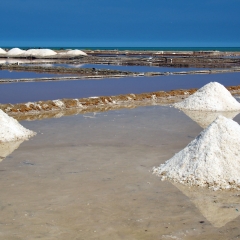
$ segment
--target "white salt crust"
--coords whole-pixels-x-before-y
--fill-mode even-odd
[[[18,123],[18,121],[13,118],[9,116],[1,110],[0,111],[0,143],[5,142],[16,141],[21,140],[25,140],[36,134],[36,133],[23,127],[23,126]]]
[[[240,189],[240,128],[239,124],[232,120],[219,115],[217,119],[204,130],[191,142],[182,150],[176,154],[164,164],[162,164],[158,167],[153,167],[153,173],[161,176],[162,180],[169,179],[186,185],[193,186],[208,187],[215,190],[224,189]]]
[[[183,101],[179,103],[175,103],[173,106],[180,109],[194,110],[203,111],[236,111],[240,110],[240,104],[231,94],[224,86],[216,82],[209,82],[211,83],[207,84],[201,88],[196,92]]]

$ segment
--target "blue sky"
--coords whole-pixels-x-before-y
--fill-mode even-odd
[[[1,24],[0,31],[0,46],[33,46],[37,47],[52,46],[100,46],[107,47],[121,46],[138,47],[142,46],[169,47],[196,47],[201,46],[232,47],[230,46],[240,47],[240,0],[204,0],[200,1],[186,0],[147,0],[43,0],[6,0],[0,2],[0,20]]]

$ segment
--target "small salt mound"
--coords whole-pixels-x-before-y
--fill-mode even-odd
[[[84,56],[88,55],[84,52],[80,50],[69,50],[71,51],[67,51],[66,54],[69,55],[77,56],[82,55],[86,55]]]
[[[36,134],[32,131],[25,128],[21,125],[18,122],[18,121],[13,118],[9,116],[1,110],[0,111],[0,142],[4,142],[17,141],[23,139],[27,139],[32,136]]]
[[[52,56],[57,54],[56,52],[50,49],[30,49],[26,51],[25,55],[27,56],[42,57]]]
[[[202,187],[207,186],[216,190],[233,188],[240,189],[240,126],[234,121],[226,118],[222,116],[218,116],[216,120],[201,132],[199,136],[187,145],[187,147],[182,150],[164,164],[161,164],[160,167],[154,168],[152,172],[162,177],[162,181],[167,178],[186,185],[200,186]]]
[[[210,82],[210,83],[206,85],[201,88],[195,93],[183,101],[179,103],[174,104],[173,106],[180,109],[196,110],[203,111],[235,111],[240,110],[240,104],[236,99],[232,97],[231,93],[222,85],[216,82]]]
[[[8,57],[9,56],[16,56],[21,55],[26,53],[26,51],[24,50],[22,50],[18,48],[14,48],[10,50],[7,52]]]
[[[6,54],[6,51],[1,48],[0,49],[0,54]]]

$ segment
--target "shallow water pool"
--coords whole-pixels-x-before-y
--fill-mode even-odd
[[[7,83],[1,84],[0,103],[19,103],[31,101],[51,100],[65,98],[80,98],[96,96],[109,96],[123,94],[136,93],[134,94],[158,91],[168,91],[174,89],[180,89],[199,88],[210,82],[216,81],[226,86],[239,85],[240,73],[227,73],[223,74],[213,74],[191,75],[174,75],[154,77],[140,77],[110,78],[95,80],[91,79],[85,80],[47,81],[49,82],[29,82]]]
[[[163,182],[151,172],[152,167],[163,163],[183,148],[201,132],[202,128],[183,113],[169,107],[152,106],[126,110],[81,115],[29,122],[21,122],[24,126],[39,133],[30,140],[22,143],[19,148],[0,162],[1,218],[1,239],[84,239],[101,239],[106,240],[119,239],[184,239],[189,240],[202,239],[235,239],[240,234],[239,229],[240,220],[239,215],[240,205],[239,192],[213,192],[201,189],[191,189],[165,181]],[[240,121],[240,117],[236,116],[235,120]]]

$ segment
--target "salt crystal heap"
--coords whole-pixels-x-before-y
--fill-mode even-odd
[[[235,111],[240,110],[240,104],[231,94],[224,86],[216,82],[209,82],[211,83],[207,84],[201,88],[195,93],[183,101],[179,103],[174,104],[174,107],[181,109],[193,110],[206,111]]]
[[[199,136],[191,142],[182,150],[164,164],[161,164],[160,167],[154,168],[152,172],[162,177],[162,180],[169,179],[186,185],[206,187],[206,186],[215,190],[222,189],[240,189],[240,128],[239,124],[232,120],[226,118],[222,116],[218,116],[217,119],[201,132]]]
[[[13,48],[7,52],[7,56],[12,57],[14,57],[22,55],[26,53],[26,51],[24,50],[22,50],[18,48]]]
[[[9,116],[1,110],[0,111],[0,143],[5,142],[15,141],[28,139],[30,137],[36,134],[36,133],[23,127],[23,126],[18,123],[18,121],[13,118]]]

